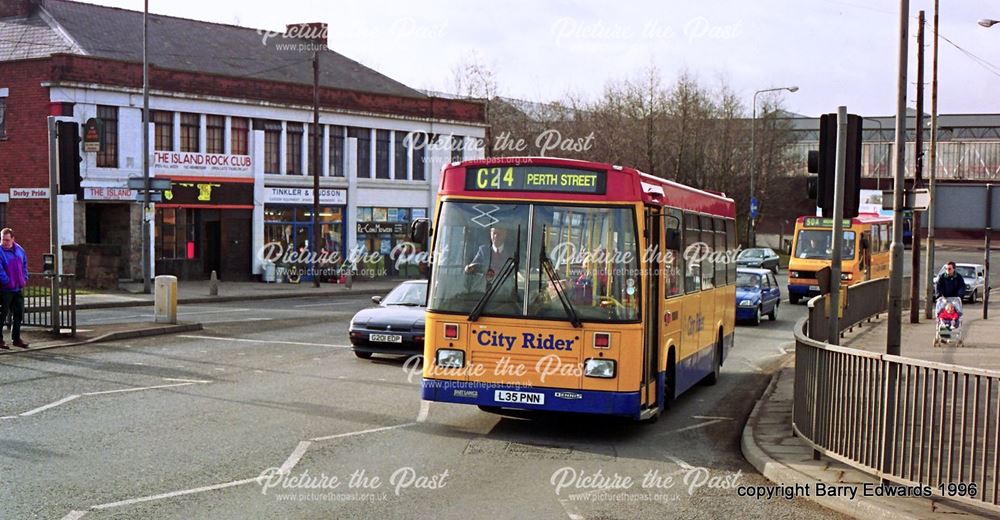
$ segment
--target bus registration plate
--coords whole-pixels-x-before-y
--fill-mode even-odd
[[[525,392],[501,390],[495,390],[495,401],[500,402],[525,404],[544,405],[544,394],[540,393]]]
[[[400,343],[402,342],[402,335],[386,334],[370,334],[369,340],[375,342]]]

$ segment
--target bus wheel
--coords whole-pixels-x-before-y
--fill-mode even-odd
[[[713,371],[704,379],[704,383],[709,386],[715,385],[718,381],[721,373],[722,356],[723,346],[721,333],[718,338],[717,343],[714,349],[713,358]]]
[[[665,377],[664,395],[663,398],[664,409],[670,409],[676,397],[676,370],[675,355],[672,350],[668,355],[668,358]]]
[[[790,294],[789,295],[789,300],[790,304],[794,305],[798,305],[800,297],[798,295]]]

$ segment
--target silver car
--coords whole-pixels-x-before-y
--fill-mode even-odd
[[[965,298],[967,302],[975,303],[985,292],[985,288],[984,265],[980,264],[956,263],[956,273],[964,279],[966,287]],[[938,273],[934,278],[934,283],[936,287],[938,278],[944,274],[946,265],[941,267]]]

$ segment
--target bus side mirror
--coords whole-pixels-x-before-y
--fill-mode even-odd
[[[412,222],[410,230],[410,241],[417,243],[424,243],[429,235],[429,220],[425,218],[418,218]]]
[[[681,240],[680,231],[676,229],[668,229],[665,233],[665,245],[667,250],[677,251],[681,251]]]

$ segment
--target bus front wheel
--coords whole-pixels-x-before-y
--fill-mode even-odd
[[[790,294],[789,295],[789,300],[790,304],[795,305],[799,303],[800,298],[798,295]]]
[[[715,385],[719,380],[721,373],[723,342],[721,332],[718,338],[717,343],[714,349],[713,358],[713,370],[704,380],[705,384],[709,386]]]

